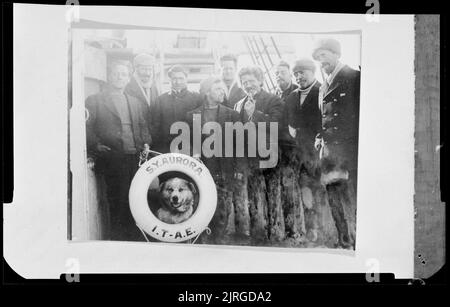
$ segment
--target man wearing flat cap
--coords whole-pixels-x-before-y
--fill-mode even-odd
[[[157,98],[159,94],[154,81],[154,73],[155,59],[151,54],[141,53],[136,56],[133,61],[134,73],[129,83],[125,89],[126,93],[137,98],[148,106],[153,107]]]
[[[186,70],[181,65],[173,65],[168,72],[168,77],[170,78],[171,88],[169,92],[163,94],[157,98],[154,108],[151,109],[151,123],[150,121],[152,136],[154,139],[154,150],[164,153],[170,153],[170,145],[172,141],[176,136],[175,134],[171,134],[170,131],[172,124],[179,121],[186,122],[186,114],[191,111],[202,105],[202,99],[199,93],[192,92],[187,89],[187,79],[188,75]]]
[[[325,185],[328,196],[328,200],[338,233],[338,244],[345,248],[354,248],[355,233],[357,168],[360,88],[360,71],[355,70],[340,62],[341,50],[340,44],[336,39],[328,38],[317,41],[312,52],[313,59],[319,62],[327,76],[320,88],[318,101],[322,117],[321,132],[317,135],[315,145],[320,152],[321,166],[321,182]]]

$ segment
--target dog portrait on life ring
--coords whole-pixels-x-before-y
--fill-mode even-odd
[[[199,197],[198,188],[193,180],[188,176],[180,172],[168,172],[162,174],[150,184],[147,196],[149,206],[153,214],[160,220],[168,224],[178,224],[188,220],[194,213],[198,205]]]

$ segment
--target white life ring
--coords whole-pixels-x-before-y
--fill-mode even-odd
[[[131,211],[138,227],[157,240],[168,242],[182,242],[196,237],[204,231],[213,217],[217,203],[217,192],[215,183],[209,171],[206,166],[197,160],[189,156],[178,153],[170,153],[157,156],[142,164],[136,173],[132,181],[129,192],[129,202]],[[158,219],[149,208],[147,197],[148,190],[152,181],[162,174],[170,171],[177,171],[183,173],[188,176],[194,181],[198,188],[199,198],[197,208],[191,217],[187,220],[178,224],[168,224]]]

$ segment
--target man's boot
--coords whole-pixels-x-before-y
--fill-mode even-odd
[[[344,248],[348,248],[352,246],[351,239],[350,241],[349,235],[347,221],[346,221],[340,195],[342,188],[340,181],[335,183],[329,184],[326,187],[328,196],[328,200],[333,218],[334,219],[338,234],[338,245]]]

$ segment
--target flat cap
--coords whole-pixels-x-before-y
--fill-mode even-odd
[[[315,42],[312,54],[313,60],[317,60],[316,56],[316,52],[322,49],[331,51],[332,52],[336,54],[341,55],[341,48],[340,44],[336,39],[330,38],[325,38],[319,40]]]
[[[186,77],[188,74],[188,73],[186,69],[182,66],[177,64],[170,67],[170,69],[168,71],[168,75],[171,79],[173,73],[180,72],[182,72]]]
[[[134,59],[133,64],[135,67],[140,65],[145,66],[151,66],[155,64],[155,57],[149,54],[145,53],[139,53]]]
[[[313,72],[315,72],[316,68],[315,64],[311,59],[307,58],[303,58],[294,62],[293,68],[292,70],[294,73],[301,70],[309,70]]]
[[[282,66],[287,67],[289,71],[290,67],[289,63],[284,60],[280,60],[277,64],[277,67]]]

